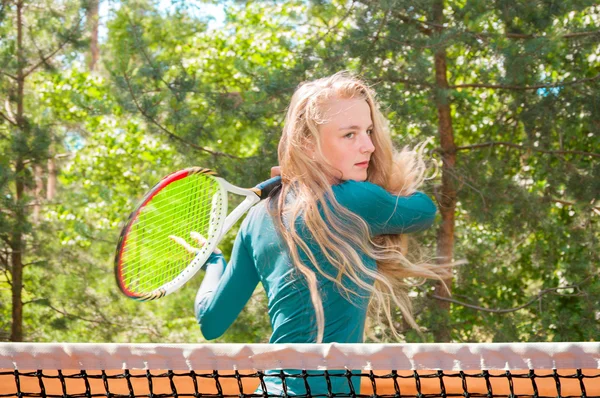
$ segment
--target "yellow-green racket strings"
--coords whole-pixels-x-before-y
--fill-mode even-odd
[[[192,174],[171,183],[158,192],[141,210],[133,222],[125,239],[122,257],[121,273],[123,285],[131,292],[137,294],[149,293],[174,279],[178,275],[188,266],[195,256],[183,247],[168,237],[173,235],[184,239],[197,247],[196,242],[190,238],[190,232],[196,232],[208,237],[212,201],[215,194],[219,193],[219,184],[214,178],[201,174]]]

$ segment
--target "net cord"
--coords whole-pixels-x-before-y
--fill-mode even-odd
[[[421,369],[468,370],[561,369],[600,369],[600,343],[500,343],[466,344],[251,344],[102,344],[77,343],[0,343],[0,369],[80,369],[91,370],[114,369],[170,369],[177,370],[210,369],[359,369],[367,371],[373,369],[417,370]]]

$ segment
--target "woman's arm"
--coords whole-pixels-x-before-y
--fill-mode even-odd
[[[251,296],[259,281],[259,277],[253,260],[243,240],[244,223],[237,236],[234,244],[229,264],[226,264],[224,257],[220,254],[213,254],[209,259],[206,273],[196,297],[195,304],[195,313],[203,335],[205,339],[210,340],[221,336],[229,327],[237,317]]]
[[[417,192],[409,196],[397,196],[390,193],[379,186],[369,182],[346,181],[333,187],[337,202],[359,216],[368,224],[372,235],[411,233],[422,231],[431,226],[434,220],[437,209],[432,200],[422,192]]]

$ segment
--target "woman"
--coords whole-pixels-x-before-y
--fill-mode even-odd
[[[273,332],[270,343],[310,343],[319,342],[358,343],[363,341],[367,311],[370,306],[391,321],[391,304],[398,306],[407,321],[417,327],[410,313],[406,277],[440,278],[444,271],[425,264],[412,264],[401,252],[402,234],[424,230],[432,224],[437,208],[425,194],[415,191],[423,179],[425,167],[416,151],[395,151],[384,119],[375,101],[373,92],[359,79],[344,72],[300,85],[292,97],[278,151],[282,185],[269,199],[253,208],[244,221],[235,242],[229,265],[220,253],[213,254],[209,260],[206,274],[196,299],[195,311],[204,337],[209,340],[218,337],[230,326],[251,296],[259,281],[266,291]],[[300,379],[286,379],[288,394],[306,394],[305,381]],[[332,378],[333,392],[348,392],[350,387],[346,377]],[[327,391],[324,379],[308,378],[312,393]],[[268,393],[280,393],[283,389],[280,379],[274,377],[267,380]]]

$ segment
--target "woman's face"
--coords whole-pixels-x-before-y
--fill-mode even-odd
[[[319,126],[319,131],[321,135],[321,146],[324,157],[329,161],[333,168],[334,175],[341,180],[365,181],[367,177],[367,170],[369,166],[371,155],[375,150],[371,137],[373,126],[370,107],[365,99],[332,99],[323,105],[325,123]]]

